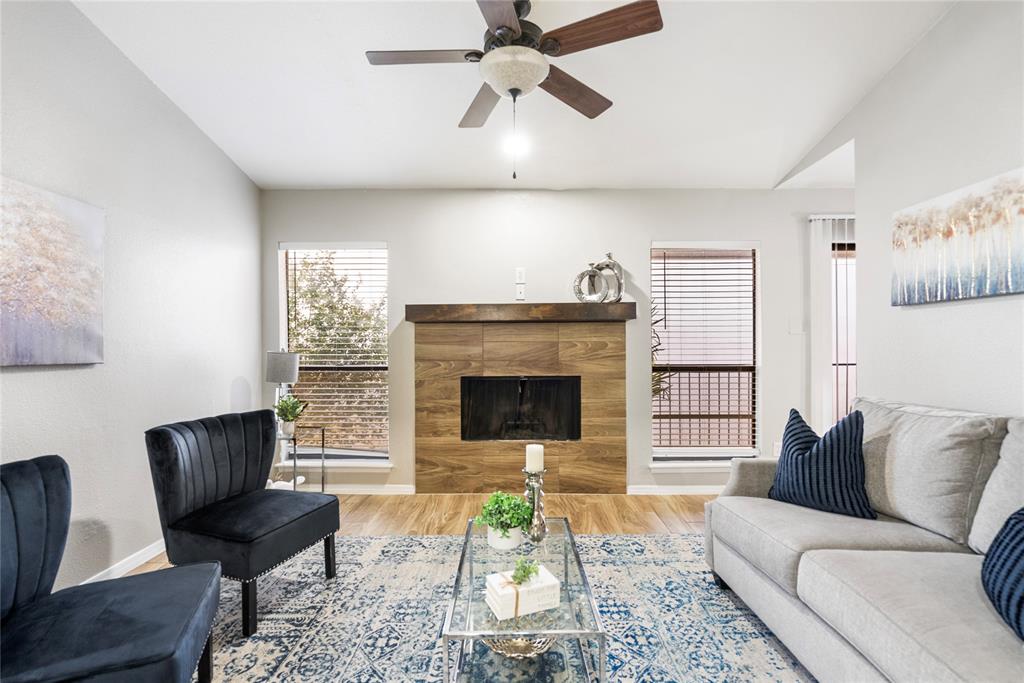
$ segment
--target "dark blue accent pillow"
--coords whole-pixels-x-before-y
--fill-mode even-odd
[[[865,488],[864,462],[862,446],[863,438],[863,414],[859,411],[854,411],[841,420],[820,439],[795,409],[790,411],[789,419],[784,433],[780,457],[773,485],[768,495],[773,499],[829,512],[873,520],[878,517],[870,505]]]
[[[1009,517],[991,544],[983,562],[981,578],[986,593],[997,611],[1019,638],[1024,639],[1024,507]]]

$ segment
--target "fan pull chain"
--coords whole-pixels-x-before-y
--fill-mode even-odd
[[[516,124],[517,112],[517,97],[519,93],[517,89],[513,89],[511,92],[513,101],[513,133],[512,138],[513,168],[513,172],[512,176],[513,180],[517,180],[517,164],[519,141],[518,141]]]

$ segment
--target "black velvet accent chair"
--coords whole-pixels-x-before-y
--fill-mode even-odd
[[[276,450],[276,422],[272,410],[262,410],[165,425],[146,431],[146,443],[168,557],[175,564],[203,561],[220,561],[224,576],[242,582],[242,630],[247,637],[257,630],[257,578],[317,542],[324,541],[326,576],[335,577],[335,555],[334,534],[339,528],[339,505],[336,496],[265,488]]]
[[[63,554],[69,527],[71,495],[68,467],[61,457],[53,455],[0,465],[2,492],[0,519],[2,622],[0,629],[0,678],[5,683],[80,681],[107,683],[135,681],[189,682],[198,665],[199,682],[212,680],[212,644],[210,635],[218,605],[221,569],[214,563],[196,564],[116,579],[85,584],[51,592]]]

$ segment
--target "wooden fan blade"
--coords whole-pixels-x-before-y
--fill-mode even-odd
[[[557,41],[559,48],[553,55],[560,56],[623,40],[658,31],[663,27],[662,17],[656,0],[639,0],[543,34],[541,41],[542,46],[548,38]]]
[[[478,61],[481,54],[479,50],[470,49],[466,50],[419,50],[397,51],[366,51],[366,57],[371,65],[393,65],[439,63],[461,63]]]
[[[486,83],[484,83],[473,100],[459,124],[459,128],[475,128],[482,127],[485,123],[498,102],[502,98]]]
[[[491,32],[497,34],[499,28],[505,27],[511,30],[513,39],[521,34],[521,28],[513,0],[476,0],[481,12]]]
[[[539,84],[539,87],[587,117],[592,119],[598,116],[612,106],[612,102],[592,89],[552,64],[547,79]]]

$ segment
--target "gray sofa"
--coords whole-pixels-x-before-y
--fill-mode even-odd
[[[1007,516],[1024,505],[1024,420],[859,398],[855,405],[865,416],[864,442],[866,489],[878,520],[867,520],[828,513],[771,500],[768,496],[777,462],[770,459],[734,460],[730,479],[721,496],[706,505],[706,558],[718,581],[733,590],[769,627],[814,676],[823,681],[1024,681],[1024,644],[1002,620],[985,595],[980,578],[983,555]]]

